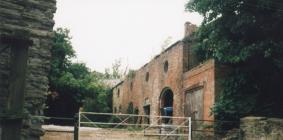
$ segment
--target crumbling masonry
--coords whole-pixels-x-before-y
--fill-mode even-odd
[[[56,10],[56,0],[1,0],[0,3],[0,117],[1,121],[0,126],[0,139],[5,140],[39,140],[40,136],[44,134],[41,128],[42,120],[33,118],[31,117],[37,115],[42,115],[48,87],[48,80],[47,76],[50,68],[50,62],[52,42],[52,32],[54,23],[53,16]]]
[[[219,90],[219,86],[216,81],[221,78],[220,65],[216,65],[214,60],[209,60],[201,64],[197,60],[191,48],[192,44],[184,41],[178,41],[170,47],[141,68],[128,76],[125,80],[120,83],[113,88],[113,113],[127,113],[128,106],[131,102],[134,108],[138,109],[140,115],[167,116],[189,116],[197,120],[213,120],[213,116],[210,115],[210,110],[216,99],[215,91]],[[196,28],[196,26],[186,22],[185,27],[185,37],[189,37]],[[169,121],[157,122],[152,122],[155,120],[150,120],[149,123],[170,123]],[[142,120],[144,121],[148,124],[148,120]]]

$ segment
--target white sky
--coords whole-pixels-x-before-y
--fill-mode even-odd
[[[55,28],[62,27],[70,29],[72,38],[72,43],[77,55],[77,59],[74,61],[84,62],[93,70],[104,72],[104,68],[110,68],[114,60],[121,59],[124,68],[127,66],[132,69],[137,69],[149,61],[151,57],[159,53],[160,53],[162,44],[168,37],[172,37],[172,43],[183,38],[184,30],[184,23],[187,21],[199,25],[202,19],[198,14],[189,13],[184,11],[184,5],[189,0],[57,0],[57,12],[55,15]]]

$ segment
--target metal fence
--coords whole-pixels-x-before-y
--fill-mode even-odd
[[[192,120],[191,117],[180,117],[160,116],[146,115],[124,114],[101,113],[89,112],[80,112],[73,118],[48,117],[40,116],[34,116],[34,118],[38,118],[46,120],[52,119],[66,121],[73,121],[75,126],[70,126],[68,130],[51,130],[47,129],[47,135],[53,135],[57,134],[62,136],[61,140],[69,140],[71,136],[73,140],[78,140],[100,139],[111,140],[178,140],[219,140],[231,138],[235,140],[240,138],[241,133],[239,129],[235,129],[227,131],[220,129],[215,128],[217,122],[219,125],[219,121],[205,120]],[[226,125],[234,124],[240,122],[220,121]]]
[[[140,139],[152,139],[165,140],[169,139],[188,140],[192,140],[191,127],[191,122],[192,122],[190,117],[179,117],[159,116],[145,115],[123,114],[102,113],[86,112],[79,112],[78,117],[78,122],[75,130],[79,133],[75,134],[75,140],[80,140],[82,134],[84,129],[89,128],[96,128],[91,132],[95,137],[101,136],[116,137],[112,135],[110,135],[119,132],[119,135],[123,135],[125,139]],[[107,122],[100,121],[99,117],[100,118],[109,118],[111,119]],[[135,138],[132,136],[136,136]]]

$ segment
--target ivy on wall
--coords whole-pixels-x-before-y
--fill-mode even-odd
[[[283,2],[279,0],[240,0],[194,0],[188,2],[186,6],[187,10],[200,13],[205,18],[198,30],[193,36],[194,42],[194,50],[197,55],[198,59],[204,61],[211,58],[215,59],[217,63],[226,65],[230,67],[230,71],[226,77],[222,80],[222,88],[214,106],[212,112],[217,120],[225,120],[238,121],[242,117],[251,115],[260,116],[283,117],[283,87],[281,83],[283,76],[283,14],[282,10]],[[237,124],[230,125],[228,124],[223,124],[219,126],[222,129],[229,129],[237,126]]]

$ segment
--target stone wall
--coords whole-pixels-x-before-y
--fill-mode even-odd
[[[283,138],[283,119],[274,118],[258,117],[246,117],[241,119],[241,123],[240,127],[242,131],[242,136],[241,136],[243,140],[282,140]]]
[[[15,56],[11,56],[11,48],[15,48],[15,52],[22,47],[28,47],[28,56],[24,82],[26,83],[23,90],[24,94],[23,105],[23,112],[17,112],[18,118],[22,119],[20,122],[22,127],[21,132],[21,140],[38,140],[43,133],[41,129],[42,120],[31,119],[31,115],[42,115],[48,87],[48,80],[47,76],[50,68],[50,59],[51,55],[50,50],[52,46],[52,32],[54,23],[53,16],[56,10],[56,0],[0,0],[0,51],[8,45],[8,49],[0,53],[0,117],[10,118],[11,112],[9,114],[9,102],[11,99],[11,89],[7,88],[11,85],[10,78],[13,75],[11,65],[11,60]],[[21,102],[11,103],[14,104],[21,104]],[[28,44],[24,44],[21,42],[28,42]],[[17,93],[19,96],[23,93]]]

